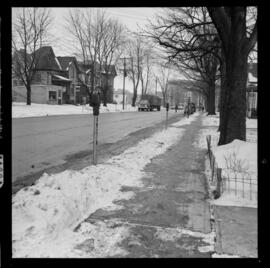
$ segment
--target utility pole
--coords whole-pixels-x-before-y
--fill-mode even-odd
[[[156,96],[157,94],[157,76],[156,78]]]
[[[123,80],[123,109],[124,111],[125,99],[125,84],[126,70],[126,59],[124,56],[124,65]]]

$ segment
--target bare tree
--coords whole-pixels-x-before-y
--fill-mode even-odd
[[[143,41],[141,37],[137,35],[133,36],[127,43],[126,50],[126,52],[130,60],[130,65],[128,69],[127,74],[130,79],[131,80],[133,85],[133,90],[132,105],[134,108],[137,98],[137,94],[138,86],[140,81],[142,70],[143,58],[144,52]]]
[[[31,84],[33,80],[34,76],[36,72],[36,66],[38,63],[38,53],[36,53],[37,49],[42,45],[42,40],[45,40],[49,30],[52,20],[50,10],[45,8],[20,8],[14,10],[12,38],[12,46],[13,54],[12,69],[15,77],[20,79],[23,83],[26,88],[27,92],[27,105],[31,105]]]
[[[112,71],[112,66],[117,64],[120,57],[123,52],[123,49],[125,41],[125,30],[122,24],[120,24],[118,20],[112,19],[108,19],[103,30],[104,33],[101,42],[101,47],[98,54],[99,62],[102,63],[102,67],[104,71],[105,79],[105,83],[102,88],[103,88],[103,102],[105,107],[107,104],[107,94],[109,90],[109,77]]]
[[[91,92],[89,90],[89,95],[97,85],[100,78],[101,68],[102,63],[99,58],[102,40],[105,33],[104,30],[106,22],[106,14],[105,10],[101,9],[96,10],[88,9],[81,10],[79,9],[72,9],[69,13],[69,15],[66,19],[68,28],[70,32],[77,42],[78,46],[77,48],[79,52],[82,57],[84,65],[91,65],[90,78]]]
[[[141,84],[141,89],[142,95],[146,94],[148,92],[148,88],[150,80],[152,76],[153,70],[153,52],[152,47],[153,46],[144,44],[143,52],[143,56],[141,70],[141,78],[140,76]]]
[[[157,80],[160,86],[162,92],[163,98],[163,105],[165,108],[167,100],[168,96],[168,83],[170,76],[170,69],[164,64],[160,63],[159,67],[158,65],[159,76],[157,76]]]
[[[252,14],[250,17],[254,20],[251,24],[247,17],[248,7],[208,7],[208,11],[217,30],[222,44],[222,55],[224,59],[223,66],[224,78],[222,90],[223,101],[222,110],[223,117],[222,118],[220,128],[221,133],[219,143],[219,145],[226,144],[234,140],[235,139],[246,140],[246,87],[247,79],[248,55],[255,45],[257,41],[257,23],[256,8],[252,8]]]
[[[197,84],[204,84],[209,86],[207,88],[203,87],[203,92],[207,97],[207,104],[208,114],[215,114],[215,83],[218,77],[217,72],[220,57],[218,51],[217,33],[205,8],[190,8],[170,8],[165,10],[165,14],[163,16],[159,16],[156,24],[151,24],[151,31],[147,30],[145,32],[154,42],[163,47],[167,54],[168,60],[187,75],[189,79],[202,82]]]

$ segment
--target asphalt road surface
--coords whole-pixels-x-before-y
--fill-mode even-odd
[[[29,174],[40,171],[48,167],[63,164],[66,156],[83,151],[88,149],[92,149],[93,145],[93,115],[64,115],[62,116],[56,116],[21,118],[12,119],[12,181],[14,182],[20,178]],[[105,113],[99,115],[99,124],[98,141],[99,145],[107,143],[113,143],[120,140],[130,133],[159,123],[165,120],[166,116],[166,111],[158,112],[137,112],[115,113]],[[174,111],[169,111],[169,118],[175,115]]]

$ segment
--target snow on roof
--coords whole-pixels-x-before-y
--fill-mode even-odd
[[[70,81],[72,80],[68,79],[65,77],[58,75],[53,75],[53,77],[55,77],[61,80],[66,81]]]
[[[56,62],[60,70],[62,70],[62,68],[56,56],[55,58]]]

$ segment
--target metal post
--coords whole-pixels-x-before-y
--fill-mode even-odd
[[[166,112],[166,128],[167,130],[168,120],[168,109]]]
[[[217,168],[217,191],[219,196],[221,195],[222,191],[222,177],[221,173],[222,175],[222,170],[221,168]]]
[[[94,116],[94,120],[93,133],[93,164],[96,165],[97,163],[97,154],[96,150],[97,144],[97,120],[98,116]]]
[[[156,78],[156,96],[157,94],[157,76]]]
[[[123,109],[124,111],[125,97],[125,83],[126,69],[126,59],[124,56],[124,65],[123,80]]]

